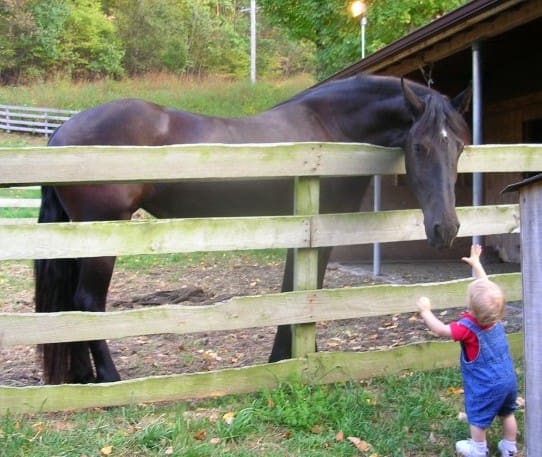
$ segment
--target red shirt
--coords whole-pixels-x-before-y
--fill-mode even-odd
[[[453,340],[461,342],[467,361],[471,361],[475,359],[479,352],[479,343],[475,333],[457,321],[455,321],[450,323],[451,335]],[[473,316],[468,312],[461,314],[461,318],[466,318],[472,322],[483,330],[491,327],[491,325],[487,326],[481,326]]]

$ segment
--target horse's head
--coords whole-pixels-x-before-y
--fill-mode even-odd
[[[433,247],[440,248],[450,247],[458,232],[459,223],[455,209],[455,188],[458,160],[465,144],[470,143],[470,129],[462,116],[470,104],[471,94],[470,87],[451,101],[433,90],[422,96],[417,95],[406,81],[402,79],[402,85],[405,101],[413,118],[413,122],[404,147],[407,178],[423,212],[425,230],[428,241]]]

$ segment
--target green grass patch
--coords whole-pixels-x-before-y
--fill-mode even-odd
[[[314,79],[307,75],[300,75],[287,80],[261,80],[254,84],[247,80],[237,81],[214,77],[203,79],[164,74],[151,74],[142,78],[75,83],[70,80],[62,79],[25,87],[15,86],[0,86],[0,98],[6,104],[39,107],[80,110],[121,98],[140,98],[170,107],[204,114],[235,117],[253,114],[265,110],[314,84]]]
[[[452,457],[454,441],[468,437],[468,424],[457,419],[457,413],[463,409],[463,399],[458,389],[461,385],[460,369],[444,369],[424,373],[410,372],[363,381],[317,386],[305,386],[295,382],[285,383],[276,389],[265,392],[192,402],[181,402],[173,404],[100,409],[75,413],[0,417],[0,448],[3,456],[165,456],[266,456],[373,456],[385,457],[426,456]],[[489,431],[489,443],[494,449],[500,437],[499,423],[495,423]],[[368,447],[366,452],[359,451],[347,437],[353,437],[364,441]],[[523,427],[523,412],[518,412],[518,424]]]

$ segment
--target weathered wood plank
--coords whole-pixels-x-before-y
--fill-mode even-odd
[[[423,222],[423,213],[419,210],[392,210],[390,211],[334,214],[323,214],[313,218],[312,229],[312,246],[332,246],[415,240],[421,240],[426,238]],[[491,206],[465,207],[458,207],[457,212],[461,225],[458,236],[463,237],[468,236],[507,233],[514,233],[519,231],[519,205],[493,205]]]
[[[429,283],[410,285],[379,285],[348,288],[315,290],[245,297],[236,297],[224,302],[208,306],[163,305],[152,308],[102,313],[67,312],[55,313],[0,313],[0,345],[4,346],[102,339],[111,339],[142,335],[168,333],[181,334],[204,331],[230,330],[254,327],[309,323],[323,321],[368,317],[416,311],[415,301],[421,294],[430,296],[435,309],[445,309],[463,305],[467,283],[471,279],[464,279],[440,283]],[[491,276],[503,289],[509,301],[521,300],[521,276],[518,272]],[[466,266],[466,276],[470,273]]]
[[[257,178],[270,176],[279,177],[368,174],[381,173],[405,173],[400,149],[363,144],[337,143],[280,143],[276,144],[246,144],[238,145],[208,144],[149,147],[119,146],[74,146],[58,147],[0,148],[0,184],[11,184],[40,183],[45,184],[76,183],[104,181],[113,182],[167,181],[185,179]]]
[[[421,210],[397,210],[393,211],[340,214],[326,214],[311,216],[294,216],[247,218],[169,219],[124,222],[120,221],[46,224],[28,223],[22,225],[16,221],[0,220],[0,260],[44,258],[83,257],[93,255],[122,255],[225,250],[314,247],[425,239]],[[457,208],[461,225],[459,236],[481,235],[518,232],[519,228],[519,205],[498,205],[494,206],[468,207]]]
[[[481,172],[501,172],[506,173],[510,172],[539,171],[542,163],[542,144],[505,144],[503,145],[474,145],[465,147],[458,164],[458,171],[462,173]]]
[[[147,402],[170,401],[245,393],[275,388],[282,382],[294,380],[307,383],[316,384],[365,379],[377,376],[397,373],[406,369],[425,370],[458,365],[458,343],[441,342],[405,346],[391,350],[359,353],[313,353],[306,358],[289,360],[276,363],[201,373],[152,377],[106,384],[44,386],[34,387],[0,387],[0,414],[19,414],[136,404]],[[508,335],[512,351],[517,358],[522,352],[522,334]]]
[[[295,247],[308,247],[310,243],[310,219],[306,217],[287,216],[283,217],[267,217],[188,219],[174,219],[67,223],[36,224],[0,223],[0,260],[44,258],[83,257],[109,255],[155,254],[162,253],[278,248]]]
[[[364,144],[340,143],[281,143],[277,144],[219,145],[180,145],[155,147],[111,146],[85,146],[13,148],[0,148],[0,184],[20,185],[30,183],[54,184],[63,183],[103,182],[166,181],[183,179],[246,178],[273,176],[277,177],[394,174],[405,174],[402,151],[396,148],[385,148]],[[542,145],[519,145],[490,145],[466,147],[460,159],[458,167],[459,172],[492,172],[537,171],[542,169]],[[132,166],[126,167],[128,161]]]

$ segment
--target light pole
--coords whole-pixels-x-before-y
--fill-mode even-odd
[[[254,84],[256,81],[256,11],[257,9],[256,4],[256,0],[251,0],[250,8],[251,30],[251,82]]]
[[[350,5],[350,9],[353,17],[355,18],[360,17],[361,39],[361,58],[365,59],[365,30],[367,23],[367,19],[366,15],[367,7],[363,0],[355,0]],[[379,211],[381,207],[381,175],[375,175],[373,181],[373,186],[374,196],[373,205],[374,211]],[[379,276],[381,271],[381,258],[380,243],[373,243],[373,276]]]
[[[244,13],[249,12],[250,14],[250,78],[253,85],[256,81],[256,15],[257,9],[256,0],[251,0],[250,7],[246,8],[241,8],[240,12]]]
[[[367,20],[366,15],[367,7],[364,1],[360,0],[354,0],[350,5],[350,9],[353,17],[355,18],[360,17],[361,39],[361,59],[365,58],[365,28],[367,24]]]

